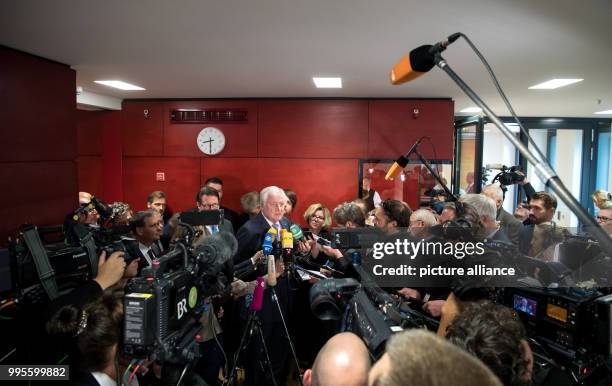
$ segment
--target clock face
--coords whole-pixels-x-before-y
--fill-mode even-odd
[[[224,149],[225,145],[225,137],[223,133],[217,128],[213,127],[206,127],[199,132],[197,139],[197,143],[198,147],[204,154],[211,155],[215,155],[220,153]]]

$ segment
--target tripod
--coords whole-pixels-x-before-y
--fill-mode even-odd
[[[302,375],[300,371],[299,363],[295,349],[295,348],[291,339],[288,328],[285,321],[280,305],[278,301],[278,297],[275,290],[275,287],[271,287],[272,295],[272,301],[276,304],[285,332],[291,351],[294,360],[296,365],[296,369],[298,373],[298,379],[301,386],[303,385]]]
[[[252,309],[249,313],[249,317],[241,338],[239,346],[234,356],[232,369],[224,385],[232,385],[236,374],[238,361],[240,354],[247,346],[254,332],[258,334],[261,340],[262,346],[265,356],[263,364],[269,368],[272,381],[272,383],[276,386],[276,381],[271,361],[270,360],[269,353],[265,341],[260,320],[256,311]]]

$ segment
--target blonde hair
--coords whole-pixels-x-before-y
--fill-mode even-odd
[[[592,194],[592,198],[594,202],[596,207],[600,209],[605,209],[612,208],[612,196],[606,191],[602,189],[598,189]]]
[[[324,222],[323,227],[328,228],[331,224],[331,216],[329,211],[323,204],[319,203],[315,203],[310,205],[307,209],[304,214],[304,220],[308,223],[309,223],[312,216],[319,210],[323,211],[324,215]]]

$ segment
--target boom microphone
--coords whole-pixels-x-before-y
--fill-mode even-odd
[[[422,140],[427,137],[423,136],[417,140],[406,154],[407,155],[401,155],[392,165],[389,169],[385,177],[385,180],[389,180],[394,178],[398,176],[401,171],[406,167],[409,161],[408,157],[414,152]]]
[[[458,32],[449,36],[446,40],[439,42],[434,45],[425,45],[415,48],[402,58],[397,63],[390,71],[390,80],[393,85],[401,84],[413,80],[431,70],[435,65],[435,56],[446,49],[446,47],[455,41],[461,36]]]
[[[259,311],[262,309],[263,301],[264,286],[265,286],[263,277],[258,277],[256,280],[256,285],[253,294],[252,302],[250,306],[250,311]]]

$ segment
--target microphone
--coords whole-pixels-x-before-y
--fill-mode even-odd
[[[409,161],[408,157],[413,153],[424,138],[427,138],[424,136],[417,140],[405,155],[401,155],[392,165],[389,169],[385,177],[385,180],[389,180],[394,178],[398,176],[402,170],[406,167]]]
[[[397,63],[390,71],[390,80],[393,85],[401,84],[413,80],[431,70],[435,65],[435,56],[446,49],[452,43],[460,37],[460,33],[456,33],[449,36],[446,40],[439,42],[434,45],[425,45],[415,48],[402,58]]]
[[[268,231],[265,236],[262,247],[262,250],[265,256],[269,256],[272,252],[273,248],[273,242],[275,237],[273,233],[269,231]]]
[[[283,257],[284,259],[289,258],[292,256],[293,244],[293,234],[285,229],[281,229],[281,243],[283,251]]]
[[[276,286],[277,283],[276,272],[275,260],[274,255],[268,255],[267,258],[268,267],[267,274],[267,278],[266,283],[268,287],[272,287]]]
[[[290,231],[292,234],[294,240],[301,240],[304,236],[302,230],[299,225],[295,224],[292,224],[290,227]]]
[[[254,290],[253,295],[252,301],[250,307],[249,306],[250,311],[261,311],[263,304],[263,300],[264,286],[265,286],[263,277],[258,277],[256,280],[256,285]]]

